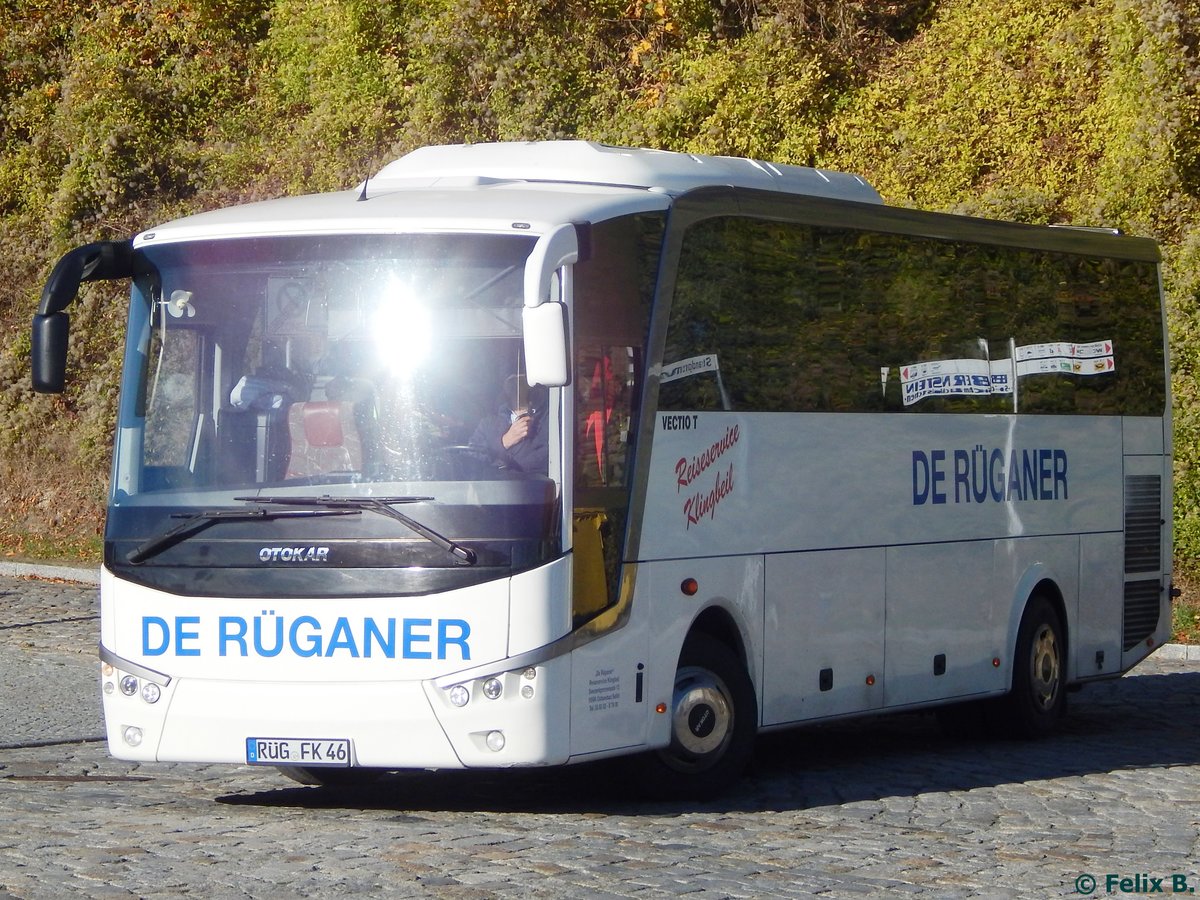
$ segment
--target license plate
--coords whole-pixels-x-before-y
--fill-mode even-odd
[[[251,765],[265,765],[338,766],[347,767],[351,764],[350,741],[346,739],[259,738],[246,738],[246,762]]]

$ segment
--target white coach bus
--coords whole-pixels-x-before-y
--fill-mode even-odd
[[[383,770],[556,765],[640,753],[647,784],[675,795],[713,792],[737,777],[759,731],[879,712],[966,703],[1017,734],[1045,733],[1062,717],[1069,688],[1126,671],[1169,637],[1171,428],[1164,320],[1155,243],[1111,232],[1021,225],[888,207],[861,178],[798,167],[570,142],[431,147],[404,156],[352,191],[271,201],[201,214],[68,253],[51,275],[33,324],[33,381],[39,391],[63,390],[70,304],[82,281],[132,279],[101,587],[101,679],[109,748],[120,759],[270,765],[309,783],[344,782]]]

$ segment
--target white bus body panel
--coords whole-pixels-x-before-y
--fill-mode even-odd
[[[766,617],[764,629],[767,645],[763,686],[762,719],[764,725],[879,709],[883,706],[885,550],[870,548],[766,556]],[[833,676],[829,688],[821,691],[820,672],[831,669]]]
[[[762,626],[763,647],[759,692],[763,726],[1003,692],[1010,686],[1017,630],[1028,595],[1045,580],[1061,593],[1070,641],[1068,675],[1072,680],[1114,673],[1135,663],[1167,635],[1169,615],[1148,645],[1121,654],[1124,473],[1140,466],[1149,474],[1164,475],[1164,456],[1124,456],[1131,428],[1118,417],[877,415],[659,412],[655,427],[640,558],[670,561],[682,570],[725,566],[738,572],[744,559],[762,559],[765,567]],[[1161,454],[1161,438],[1137,433],[1136,449]],[[700,600],[716,596],[700,576]]]
[[[695,414],[660,413],[652,454],[641,555],[645,559],[943,543],[1050,534],[1122,531],[1122,434],[1120,418],[819,414],[792,416],[784,414],[707,412]],[[1008,472],[1014,451],[1019,466],[1031,460],[1038,498],[1018,499],[1017,491],[1026,494],[1026,478],[1009,492]],[[984,475],[972,486],[955,472],[956,461],[967,465],[966,478]],[[1023,455],[1048,450],[1051,456]]]
[[[665,746],[670,741],[670,717],[655,708],[671,709],[679,654],[692,623],[708,607],[720,607],[737,626],[739,640],[748,661],[750,678],[757,688],[763,681],[763,556],[674,560],[633,564],[637,581],[627,625],[571,652],[574,667],[571,731],[572,760],[591,758],[632,750]],[[683,580],[694,577],[703,588],[703,595],[688,596],[680,589]]]
[[[105,675],[104,704],[110,750],[117,758],[168,761],[245,762],[246,738],[350,739],[355,764],[395,768],[534,765],[566,762],[570,732],[550,725],[569,720],[570,657],[539,662],[532,680],[521,671],[497,673],[505,688],[499,700],[483,698],[478,681],[466,681],[472,700],[458,709],[431,680],[499,661],[565,634],[565,618],[546,611],[564,608],[569,565],[562,559],[540,570],[436,596],[322,600],[277,598],[266,600],[182,597],[120,581],[107,571],[102,572],[102,644],[108,657],[125,661],[128,671],[160,686],[161,698],[153,704],[115,689],[122,670]],[[499,730],[506,738],[503,751],[490,750],[485,743],[488,733]],[[123,738],[129,725],[141,729],[141,743],[134,747]],[[510,616],[510,590],[520,595]]]

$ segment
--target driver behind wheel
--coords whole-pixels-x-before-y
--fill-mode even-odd
[[[497,399],[497,412],[484,416],[471,439],[471,446],[496,464],[523,472],[545,472],[548,464],[548,439],[544,422],[547,390],[541,385],[529,386],[522,375],[511,375],[506,379]]]

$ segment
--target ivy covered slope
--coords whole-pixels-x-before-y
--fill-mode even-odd
[[[127,236],[172,216],[250,199],[348,186],[403,152],[428,143],[566,137],[812,164],[863,173],[893,203],[1039,222],[1113,226],[1160,239],[1166,253],[1175,375],[1177,472],[1176,555],[1183,572],[1200,574],[1200,317],[1200,135],[1200,0],[111,0],[13,0],[0,6],[0,276],[0,553],[94,553],[108,469],[124,304],[120,287],[89,287],[73,311],[71,387],[62,398],[34,396],[28,388],[28,324],[43,280],[60,253],[83,241]]]

